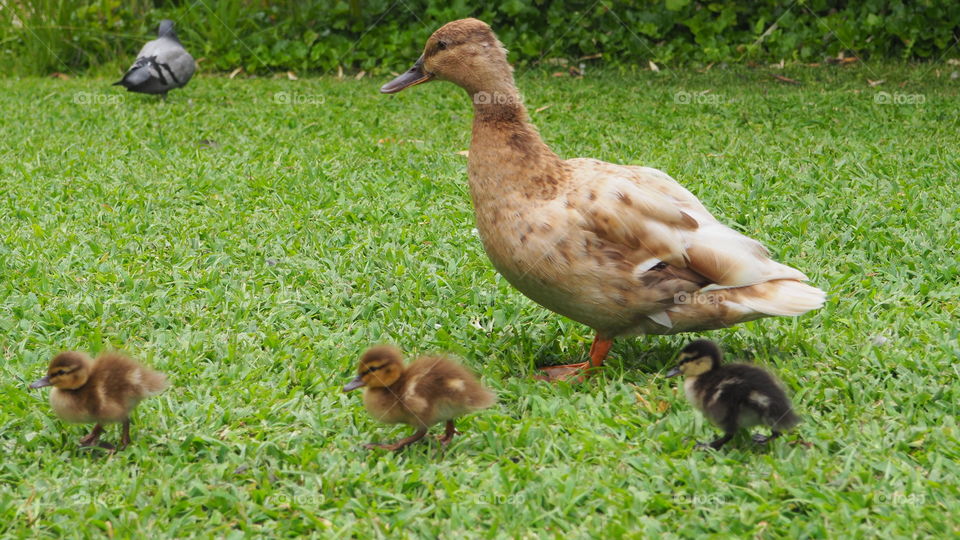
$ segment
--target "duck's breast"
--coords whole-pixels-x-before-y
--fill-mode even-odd
[[[530,205],[522,209],[507,205],[484,214],[477,212],[477,225],[485,251],[496,269],[518,290],[542,306],[596,329],[616,330],[632,326],[644,314],[662,310],[661,300],[673,297],[675,289],[689,288],[684,280],[672,280],[667,290],[644,284],[637,270],[643,263],[635,254],[598,236],[587,227],[582,213],[565,195],[558,199]]]

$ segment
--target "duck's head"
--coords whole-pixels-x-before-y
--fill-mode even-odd
[[[695,377],[719,367],[721,363],[722,353],[715,343],[709,340],[695,340],[687,345],[680,353],[677,361],[677,365],[666,374],[667,377],[673,377],[681,374],[686,377]]]
[[[51,385],[63,390],[71,390],[79,388],[85,385],[89,377],[92,361],[88,355],[80,352],[68,351],[57,354],[48,365],[47,375],[31,384],[29,388],[39,388]]]
[[[343,392],[348,392],[364,386],[371,388],[389,387],[397,381],[403,372],[404,368],[400,351],[393,346],[382,345],[371,348],[362,355],[359,363],[358,374],[352,381],[343,387]]]
[[[512,86],[512,69],[507,60],[507,52],[487,24],[477,19],[467,18],[448,23],[433,33],[427,41],[422,55],[408,71],[381,87],[381,92],[391,94],[412,86],[433,80],[447,80],[464,88],[472,94],[482,90],[496,89],[506,81]]]

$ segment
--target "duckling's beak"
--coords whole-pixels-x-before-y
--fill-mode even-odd
[[[49,376],[45,376],[29,385],[29,388],[34,389],[50,386],[52,384],[50,380]]]
[[[674,377],[680,375],[681,372],[679,366],[676,366],[667,372],[665,376],[669,378]]]
[[[353,379],[353,380],[343,387],[343,392],[348,392],[364,386],[366,385],[359,374],[357,377]]]
[[[381,93],[390,94],[396,93],[406,88],[429,81],[434,75],[425,72],[423,68],[425,62],[422,55],[411,68],[407,71],[381,87]]]

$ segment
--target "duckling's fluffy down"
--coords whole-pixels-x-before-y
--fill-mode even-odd
[[[79,388],[74,390],[53,389],[50,395],[51,404],[58,416],[70,422],[87,423],[97,422],[101,423],[120,422],[128,418],[131,411],[142,400],[160,393],[168,387],[168,381],[166,375],[141,365],[123,354],[117,353],[104,353],[95,360],[87,382]]]
[[[468,369],[446,358],[437,356],[425,356],[413,361],[394,384],[385,388],[368,388],[364,395],[365,406],[378,420],[389,423],[404,423],[412,426],[424,428],[491,406],[496,400],[495,395],[481,385]]]
[[[689,399],[715,424],[725,427],[733,427],[741,429],[763,424],[777,431],[787,431],[796,426],[802,419],[793,411],[791,403],[780,383],[770,374],[761,368],[750,364],[728,364],[695,378],[688,379],[685,384],[685,389]],[[729,420],[731,411],[736,414],[736,426],[724,426],[725,422]]]

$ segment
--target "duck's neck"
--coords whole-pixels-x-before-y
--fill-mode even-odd
[[[512,192],[518,192],[521,196],[532,199],[546,199],[554,196],[565,177],[565,170],[562,160],[544,143],[535,127],[531,124],[526,110],[511,78],[486,86],[481,90],[469,91],[474,107],[474,117],[468,167],[472,194],[476,204],[485,198],[495,201]]]

